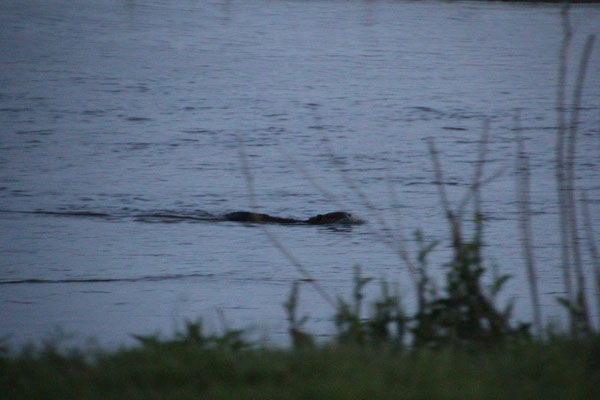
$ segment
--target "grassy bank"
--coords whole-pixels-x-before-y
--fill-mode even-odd
[[[80,353],[62,355],[51,349],[0,359],[0,397],[4,399],[272,399],[530,399],[594,399],[600,392],[600,341],[557,341],[550,343],[531,343],[476,352],[421,349],[403,352],[389,347],[364,347],[335,345],[295,349],[237,349],[230,347],[209,347],[194,341],[180,339],[169,341],[152,340],[134,348],[96,354],[92,362]]]

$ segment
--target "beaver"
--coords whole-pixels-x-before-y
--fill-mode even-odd
[[[303,223],[304,221],[299,220],[290,218],[286,218],[274,217],[267,214],[243,211],[229,213],[224,215],[224,219],[229,221],[244,222],[267,223],[294,224]]]
[[[360,224],[364,222],[357,218],[356,218],[350,213],[342,211],[338,211],[324,214],[320,214],[304,220],[289,218],[274,217],[267,214],[243,211],[229,213],[224,215],[224,219],[230,221],[242,222],[265,223],[294,224],[326,225],[331,224]]]

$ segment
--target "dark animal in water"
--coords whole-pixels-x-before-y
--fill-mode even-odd
[[[360,223],[362,222],[351,214],[346,212],[338,211],[325,214],[319,214],[310,218],[304,222],[308,224],[319,225],[335,223],[341,223],[345,224]]]
[[[190,212],[185,212],[165,210],[150,212],[131,214],[111,214],[100,212],[96,212],[85,210],[67,210],[65,211],[39,210],[22,212],[25,213],[40,214],[62,216],[97,217],[113,219],[134,217],[137,221],[148,222],[168,222],[191,221],[229,221],[257,223],[297,224],[312,225],[328,225],[332,224],[345,225],[362,224],[366,222],[347,212],[338,211],[314,216],[305,220],[290,218],[275,217],[267,214],[244,211],[233,212],[221,216],[214,215],[205,211],[197,210]],[[8,211],[0,211],[0,213]]]
[[[230,221],[243,222],[266,223],[293,224],[307,224],[316,225],[339,224],[360,224],[364,222],[357,218],[355,218],[351,213],[339,211],[325,214],[320,214],[312,217],[306,220],[301,220],[290,218],[284,218],[271,216],[266,214],[242,211],[240,212],[233,212],[224,215],[224,219]]]
[[[273,217],[267,214],[239,211],[241,212],[235,212],[229,213],[224,215],[224,219],[229,221],[244,222],[267,223],[294,224],[301,223],[304,221],[288,218]]]

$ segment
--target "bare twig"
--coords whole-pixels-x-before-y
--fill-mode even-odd
[[[475,196],[476,192],[486,185],[490,183],[498,178],[504,174],[508,168],[508,166],[504,166],[499,168],[487,178],[481,180],[476,184],[472,186],[463,196],[463,197],[459,203],[456,214],[461,220],[465,208],[468,204],[471,199]]]
[[[557,185],[557,193],[559,209],[561,252],[563,278],[567,300],[571,304],[574,300],[571,273],[570,244],[568,222],[568,201],[566,197],[565,178],[565,169],[564,165],[565,161],[564,151],[566,126],[565,117],[565,93],[567,69],[567,63],[568,51],[572,34],[569,19],[569,4],[566,2],[561,11],[561,19],[563,30],[563,38],[559,53],[559,64],[556,105],[557,119],[556,161],[555,170]]]
[[[474,191],[474,210],[477,215],[481,215],[481,205],[480,182],[482,177],[484,164],[485,164],[485,156],[487,152],[487,145],[489,138],[489,119],[485,118],[484,123],[479,149],[478,158],[471,191]]]
[[[483,168],[485,164],[485,156],[487,152],[487,146],[489,139],[489,127],[490,129],[489,119],[485,118],[479,146],[478,158],[472,185],[467,193],[465,193],[458,206],[456,213],[458,219],[462,221],[463,211],[473,197],[474,201],[474,210],[476,214],[480,214],[480,199],[481,201],[480,191],[481,187],[495,179],[503,173],[506,168],[504,167],[495,172],[491,177],[482,180]]]
[[[407,265],[410,277],[416,288],[418,284],[415,264],[411,260],[405,247],[403,238],[396,235],[394,230],[390,227],[377,207],[373,204],[369,198],[353,181],[345,169],[338,165],[332,145],[326,132],[323,132],[323,141],[326,145],[328,154],[331,159],[332,163],[338,170],[346,186],[353,192],[366,208],[372,212],[381,228],[381,231],[385,232],[389,237],[384,236],[381,232],[374,228],[371,228],[371,232],[380,240],[391,248],[400,258]]]
[[[334,195],[317,182],[317,181],[296,159],[285,150],[283,146],[279,146],[279,150],[292,165],[296,169],[300,172],[305,179],[324,197],[330,202],[336,205],[339,209],[344,210],[348,209],[344,203],[343,203]]]
[[[388,227],[387,223],[378,209],[371,201],[367,195],[360,189],[350,177],[347,170],[338,165],[339,163],[336,159],[334,151],[328,136],[324,131],[323,133],[323,140],[327,148],[329,157],[330,157],[333,165],[336,166],[341,175],[344,182],[348,188],[352,190],[361,201],[366,208],[373,212],[377,221],[382,228],[391,235],[394,232]]]
[[[460,226],[461,221],[457,219],[450,206],[447,196],[445,188],[441,166],[435,146],[433,138],[429,137],[428,140],[428,148],[434,169],[435,179],[435,183],[438,188],[438,192],[442,207],[445,213],[448,222],[450,226],[451,235],[453,239],[453,247],[455,251],[455,259],[459,261],[462,257],[462,238]]]
[[[429,152],[431,157],[434,170],[435,178],[435,184],[437,185],[439,197],[441,202],[442,207],[445,212],[450,219],[454,219],[454,215],[451,209],[447,196],[443,180],[443,176],[440,162],[439,161],[438,152],[435,147],[434,140],[431,136],[427,138]]]
[[[514,127],[517,139],[517,152],[516,163],[517,175],[516,179],[517,201],[519,212],[519,224],[521,235],[523,254],[525,261],[527,274],[534,317],[534,322],[536,330],[540,336],[543,334],[542,327],[542,319],[541,315],[533,250],[533,238],[531,226],[530,193],[530,174],[529,159],[525,151],[523,139],[521,135],[520,118],[518,111],[517,111],[514,118]]]
[[[386,236],[367,222],[366,227],[376,238],[386,245],[407,265],[411,280],[416,286],[415,270],[416,268],[411,260],[405,247],[403,238],[394,235],[394,231],[389,229],[386,225],[383,229],[388,228],[387,233],[390,237]],[[314,177],[292,156],[282,147],[279,149],[286,158],[303,176],[312,186],[326,198],[342,210],[346,210],[349,208],[337,197],[320,185]],[[335,155],[326,133],[324,133],[324,140],[327,145],[328,154],[331,159],[335,160]],[[345,171],[342,171],[338,168],[343,177],[346,184],[350,189],[355,191],[356,186],[347,182],[352,182]],[[366,207],[378,212],[369,200],[367,199]],[[380,214],[378,220],[383,220]],[[332,163],[337,167],[335,161]]]
[[[336,304],[334,300],[329,295],[298,260],[282,243],[264,224],[259,224],[259,225],[263,232],[273,244],[290,262],[304,277],[307,281],[311,283],[319,295],[330,305],[335,308]],[[255,193],[254,180],[248,161],[242,140],[238,137],[239,149],[239,154],[245,179],[247,184],[250,206],[253,212],[257,210]]]
[[[573,255],[579,302],[586,329],[590,330],[591,326],[584,285],[585,280],[582,263],[578,234],[578,219],[576,210],[575,193],[575,171],[574,166],[576,155],[576,143],[580,105],[587,68],[588,63],[595,39],[595,35],[588,35],[581,58],[573,94],[573,103],[570,115],[570,120],[568,128],[567,147],[565,186],[566,188],[568,219],[570,230],[571,247]]]
[[[596,247],[595,242],[596,241],[590,216],[588,206],[588,202],[586,194],[583,190],[581,193],[581,205],[582,217],[586,235],[586,239],[592,263],[595,280],[596,286],[595,284],[597,307],[597,312],[600,313],[600,256]],[[600,331],[600,319],[598,322],[598,328]]]
[[[398,195],[396,190],[393,184],[393,178],[391,174],[389,169],[386,168],[386,182],[387,188],[391,209],[393,210],[395,219],[394,221],[396,228],[399,233],[396,237],[400,236],[398,245],[400,249],[406,256],[406,258],[409,258],[405,247],[403,238],[404,236],[404,231],[402,221],[402,217],[400,216],[396,206],[399,202]],[[408,262],[412,262],[410,258]]]
[[[348,207],[330,192],[321,186],[313,176],[296,161],[294,157],[281,148],[282,153],[301,173],[307,181],[325,197],[339,208],[347,211]],[[384,236],[377,230],[370,226],[367,221],[367,225],[372,233],[380,240],[390,246],[394,252],[400,252],[390,239]],[[335,159],[335,155],[329,155],[334,159]],[[410,263],[410,258],[408,262]]]

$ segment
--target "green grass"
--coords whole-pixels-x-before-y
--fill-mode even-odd
[[[208,347],[184,340],[156,341],[136,347],[97,354],[91,362],[81,352],[62,355],[51,349],[0,358],[0,398],[5,399],[512,399],[595,399],[600,391],[600,341],[563,341],[521,344],[479,352],[419,349],[401,352],[388,347],[365,347],[330,345],[300,349],[234,349],[222,347]]]

